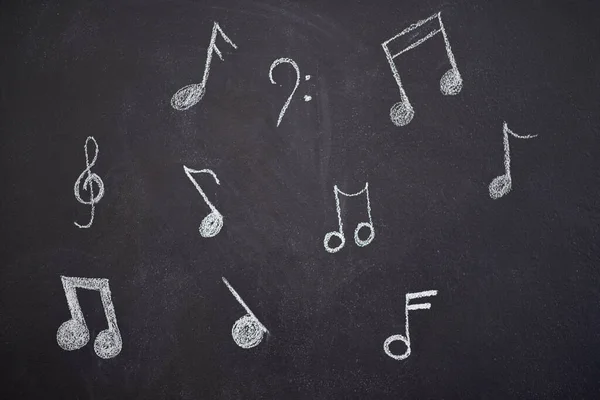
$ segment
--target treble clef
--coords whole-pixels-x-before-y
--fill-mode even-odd
[[[88,136],[86,140],[84,148],[86,161],[86,168],[79,176],[74,185],[74,195],[79,202],[91,206],[91,218],[88,224],[84,225],[81,225],[76,222],[73,223],[80,228],[87,228],[91,227],[94,218],[95,204],[101,200],[104,194],[104,184],[101,178],[96,174],[91,172],[91,169],[95,164],[97,160],[99,149],[97,142],[92,136]],[[81,198],[80,189],[81,181],[87,173],[87,176],[83,182],[83,189],[89,191],[91,200],[87,201]],[[88,141],[92,141],[94,145],[94,155],[90,163],[88,152]],[[98,188],[98,193],[94,196],[94,191],[93,184],[96,184]]]

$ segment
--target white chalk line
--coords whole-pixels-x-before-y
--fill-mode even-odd
[[[292,91],[280,111],[277,123],[277,126],[279,126],[284,115],[300,83],[300,71],[298,66],[296,62],[290,58],[280,58],[275,60],[274,60],[270,67],[269,72],[269,78],[272,84],[276,84],[272,74],[275,67],[283,63],[287,63],[291,65],[294,69],[296,73],[296,80],[295,85]],[[305,102],[312,101],[312,96],[308,95],[304,95],[303,98]],[[304,80],[307,81],[311,79],[311,75],[305,75]]]
[[[272,84],[277,84],[273,78],[272,73],[275,67],[283,63],[287,63],[291,65],[294,69],[296,73],[296,80],[294,88],[288,97],[281,110],[277,122],[277,126],[279,126],[284,115],[290,103],[293,96],[299,85],[300,81],[300,71],[298,66],[295,61],[289,58],[281,58],[274,60],[270,67],[269,74],[269,78]]]

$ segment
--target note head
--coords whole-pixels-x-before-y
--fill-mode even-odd
[[[175,109],[181,111],[187,110],[198,103],[203,97],[206,91],[205,86],[196,83],[188,85],[178,90],[172,97],[171,102],[171,106]]]
[[[396,360],[401,360],[405,359],[409,357],[411,353],[410,343],[408,339],[401,335],[392,335],[385,340],[384,345],[384,352],[390,357]],[[407,350],[403,354],[399,355],[392,353],[390,349],[390,344],[396,341],[402,341],[406,346]]]
[[[205,238],[215,237],[220,231],[223,225],[223,218],[221,214],[213,211],[204,218],[201,223],[199,227],[199,231],[201,236]]]
[[[393,105],[390,110],[390,118],[394,125],[399,126],[404,126],[410,123],[414,117],[415,112],[411,104],[408,102],[401,101]]]
[[[83,322],[73,319],[71,319],[61,324],[57,331],[57,342],[62,349],[69,351],[80,349],[88,343],[90,337],[88,328]]]
[[[509,193],[512,187],[511,177],[505,174],[497,177],[493,179],[489,186],[489,194],[492,199],[497,199]]]
[[[232,330],[232,336],[236,344],[241,348],[248,349],[257,346],[262,340],[265,329],[255,317],[249,314],[246,314],[237,320],[234,324]]]
[[[459,94],[462,89],[463,81],[461,75],[457,69],[451,68],[450,70],[446,71],[440,80],[440,91],[445,95],[454,95]]]
[[[354,234],[355,241],[358,246],[363,247],[371,243],[374,238],[375,234],[373,227],[371,223],[367,223],[363,222],[358,224]],[[360,239],[359,234],[360,229],[364,227],[367,227],[370,231],[368,238],[364,240]]]
[[[345,243],[345,239],[343,234],[339,232],[335,231],[326,234],[324,240],[324,246],[326,250],[330,253],[335,253],[339,251],[340,249],[344,247]],[[336,236],[341,242],[337,247],[333,247],[333,248],[329,246],[329,243],[332,237]]]
[[[94,344],[94,348],[95,352],[100,358],[107,359],[112,358],[118,355],[122,348],[122,340],[119,334],[115,330],[107,329],[100,332],[96,338]]]

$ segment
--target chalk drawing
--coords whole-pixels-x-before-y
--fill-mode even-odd
[[[538,135],[518,135],[508,128],[507,123],[503,122],[503,135],[504,159],[505,173],[493,179],[489,185],[489,194],[492,199],[497,199],[509,193],[512,188],[512,180],[510,168],[511,166],[509,140],[509,134],[519,139],[530,139],[535,137]]]
[[[312,96],[308,95],[304,95],[303,97],[305,102],[311,101],[312,100]],[[311,75],[305,75],[305,81],[307,81],[311,79]]]
[[[93,224],[95,209],[95,205],[103,198],[105,191],[104,184],[101,178],[96,174],[91,172],[91,169],[95,164],[97,160],[99,152],[99,147],[94,137],[90,136],[86,139],[84,148],[86,163],[86,167],[84,170],[79,176],[74,185],[74,194],[78,202],[91,206],[91,213],[90,220],[86,225],[81,225],[74,221],[75,225],[80,228],[89,228]],[[94,146],[94,155],[90,163],[88,151],[88,142],[92,142]],[[82,188],[90,193],[89,200],[84,200],[81,196],[80,187],[83,181]],[[95,196],[93,186],[95,183],[98,188],[97,194]]]
[[[395,64],[394,59],[404,53],[416,47],[441,32],[445,43],[446,52],[451,66],[449,70],[445,72],[440,81],[440,90],[445,95],[457,95],[461,90],[463,85],[463,81],[457,66],[443,22],[441,17],[441,13],[437,13],[424,20],[421,20],[411,25],[400,33],[382,43],[383,49],[399,89],[401,101],[393,105],[390,110],[390,120],[397,126],[404,126],[411,122],[415,113],[402,84],[398,70]],[[428,32],[426,36],[414,42],[396,54],[392,55],[388,47],[391,42],[433,21],[439,27]],[[410,39],[413,40],[416,35],[413,33]]]
[[[362,222],[357,225],[354,234],[354,239],[356,244],[361,247],[368,245],[374,239],[375,233],[371,213],[370,200],[368,183],[367,181],[364,188],[358,192],[351,194],[343,192],[334,184],[334,194],[336,202],[336,208],[338,219],[339,230],[327,233],[324,238],[324,248],[330,253],[335,253],[345,246],[345,238],[343,230],[343,225],[341,213],[340,202],[338,193],[348,197],[353,197],[358,196],[364,193],[366,194],[367,206],[367,210],[369,222]],[[364,240],[360,239],[359,234],[360,229],[364,227],[369,228],[370,234],[368,238]],[[336,247],[330,247],[329,243],[332,237],[336,236],[342,242]]]
[[[269,332],[256,317],[234,289],[224,277],[221,278],[237,301],[240,303],[247,313],[235,322],[232,328],[232,338],[239,347],[247,349],[257,346],[262,341],[264,333],[269,333]]]
[[[402,360],[408,358],[411,353],[411,342],[409,330],[409,311],[424,309],[431,309],[431,303],[409,304],[411,300],[426,297],[437,296],[437,290],[431,290],[414,293],[407,293],[405,296],[405,336],[399,334],[388,337],[385,341],[383,347],[386,354],[390,357],[396,360]],[[394,354],[391,352],[389,347],[391,343],[399,340],[404,342],[407,348],[403,354],[399,355]]]
[[[187,110],[198,103],[203,97],[206,91],[206,85],[210,70],[213,52],[223,61],[223,57],[215,42],[216,42],[217,33],[230,45],[235,49],[237,49],[237,47],[223,31],[217,22],[214,22],[210,42],[208,47],[204,72],[201,83],[196,83],[188,85],[178,90],[171,98],[171,106],[175,109],[181,111]]]
[[[295,61],[289,58],[279,58],[274,61],[271,65],[269,72],[269,77],[272,84],[277,84],[273,78],[272,73],[275,67],[283,63],[289,63],[294,69],[296,73],[296,82],[294,88],[287,99],[280,112],[277,124],[279,126],[284,115],[290,103],[292,98],[300,83],[300,71],[298,66]],[[304,95],[304,99],[307,103],[309,101],[313,98],[308,95]],[[309,75],[305,75],[305,81],[310,80],[311,76]]]
[[[223,216],[208,199],[204,192],[194,178],[193,179],[192,173],[206,173],[211,175],[215,179],[216,183],[220,185],[220,182],[215,173],[209,169],[195,170],[191,169],[184,165],[184,171],[197,190],[201,195],[205,202],[209,207],[211,211],[207,216],[203,218],[199,227],[199,232],[202,237],[207,238],[216,236],[220,231],[223,225]]]
[[[108,279],[96,278],[66,277],[61,275],[62,283],[71,315],[71,319],[61,324],[57,331],[57,342],[59,346],[65,350],[70,351],[80,349],[88,343],[90,336],[77,296],[76,289],[79,288],[99,291],[108,324],[108,328],[100,332],[97,336],[94,342],[94,351],[100,358],[107,359],[117,356],[120,352],[122,348],[122,340],[118,326],[114,307],[111,298],[111,293]]]

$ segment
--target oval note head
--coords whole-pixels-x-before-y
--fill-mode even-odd
[[[390,357],[396,360],[401,360],[405,359],[409,357],[411,353],[410,343],[408,339],[401,335],[392,335],[385,340],[383,348],[385,353]],[[395,341],[402,341],[406,345],[407,349],[403,354],[398,355],[391,352],[390,348],[390,344]]]
[[[89,340],[89,331],[86,325],[83,323],[74,319],[71,319],[61,324],[57,331],[57,342],[62,349],[69,351],[76,350],[81,348],[87,344]]]
[[[497,199],[507,194],[511,190],[512,186],[511,178],[505,174],[497,177],[493,179],[489,186],[489,194],[492,199]]]
[[[114,357],[119,354],[122,348],[122,339],[118,333],[109,329],[107,329],[100,332],[96,338],[94,344],[94,349],[97,355],[101,358],[105,359],[109,359]]]
[[[177,110],[182,111],[186,110],[197,104],[203,97],[206,91],[205,87],[200,84],[190,84],[180,89],[172,96],[171,103],[172,107]]]
[[[374,239],[375,233],[372,224],[363,222],[358,224],[356,229],[355,230],[354,237],[355,241],[358,246],[363,247],[369,244]],[[364,227],[367,227],[370,231],[368,238],[364,240],[360,239],[359,234],[360,229]]]
[[[393,104],[390,110],[390,118],[394,125],[399,126],[404,126],[410,123],[414,116],[414,110],[412,106],[409,102],[401,102],[403,101]]]
[[[326,234],[324,240],[324,246],[327,252],[331,253],[335,253],[339,251],[340,249],[344,247],[345,243],[345,238],[343,234],[339,232],[335,231]],[[341,241],[340,243],[337,247],[333,247],[333,248],[329,246],[329,243],[332,237],[336,236]]]
[[[440,80],[440,88],[441,92],[445,95],[455,95],[460,92],[462,88],[463,82],[462,78],[458,70],[454,69],[450,69],[445,73]]]
[[[204,218],[201,223],[199,227],[199,232],[202,237],[207,238],[213,237],[217,235],[220,231],[223,225],[223,218],[221,214],[213,211]]]
[[[246,314],[237,320],[234,324],[232,330],[232,336],[236,344],[241,348],[248,349],[257,346],[262,340],[264,333],[263,328],[256,318],[248,314]]]

